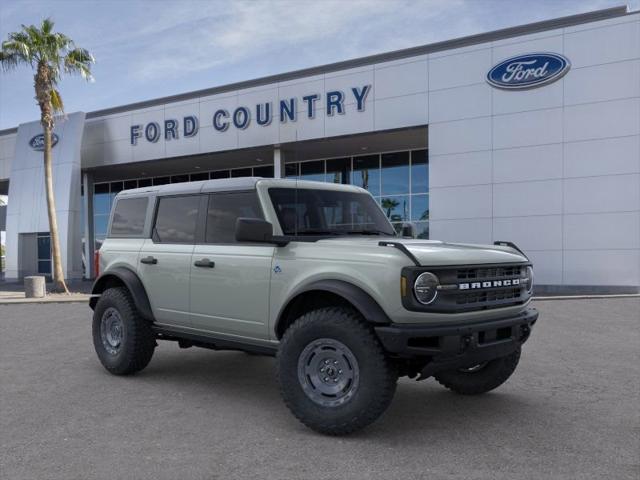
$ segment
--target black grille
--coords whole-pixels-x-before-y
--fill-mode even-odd
[[[462,305],[487,304],[496,302],[500,302],[508,300],[519,300],[523,292],[521,288],[510,288],[505,290],[497,290],[482,292],[478,292],[459,294],[455,295],[456,305]]]
[[[487,279],[495,279],[520,277],[523,266],[508,266],[504,267],[482,268],[475,268],[457,269],[457,279],[460,280]]]

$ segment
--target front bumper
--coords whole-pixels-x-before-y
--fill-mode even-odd
[[[449,325],[401,325],[397,324],[375,327],[376,333],[385,350],[391,354],[402,358],[421,359],[427,364],[421,372],[421,378],[425,378],[437,372],[472,366],[514,353],[527,339],[538,317],[538,311],[533,308],[528,308],[517,315],[472,323]]]

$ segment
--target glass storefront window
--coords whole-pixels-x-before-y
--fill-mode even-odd
[[[297,178],[299,175],[299,164],[297,163],[288,163],[290,164],[285,164],[285,177],[288,178]]]
[[[94,215],[94,230],[95,236],[106,236],[109,218],[109,215]]]
[[[331,159],[326,161],[326,182],[335,183],[345,184],[349,183],[351,167],[351,158],[342,158],[338,159]]]
[[[428,150],[417,150],[411,152],[411,193],[424,193],[428,192]]]
[[[138,184],[137,180],[129,180],[124,182],[124,188],[125,190],[138,188]]]
[[[413,195],[411,198],[412,203],[411,208],[411,221],[425,221],[429,219],[429,195]]]
[[[148,178],[143,178],[145,179],[139,179],[138,182],[138,186],[141,187],[147,187],[152,186],[152,179]]]
[[[382,154],[381,158],[382,196],[409,193],[410,182],[409,181],[409,152],[397,152],[393,153]]]
[[[94,193],[93,208],[95,214],[108,214],[110,210],[110,203],[109,184],[96,184],[94,187]]]
[[[414,225],[416,238],[421,239],[429,239],[429,223],[427,222],[415,222]]]
[[[170,177],[156,177],[154,178],[153,179],[153,184],[154,186],[158,185],[162,185],[169,184],[170,182]]]
[[[325,182],[325,162],[322,160],[319,161],[303,162],[300,165],[300,179],[303,180],[316,181]]]
[[[230,174],[229,170],[223,170],[219,171],[216,171],[210,172],[210,178],[212,179],[229,178]]]
[[[248,177],[252,176],[252,169],[250,168],[243,168],[239,169],[232,169],[231,172],[231,177],[233,178],[244,177]]]
[[[171,176],[171,183],[179,183],[188,182],[189,180],[189,175],[187,174],[183,175],[177,175]]]
[[[195,173],[190,175],[190,181],[199,181],[208,180],[209,178],[209,173],[207,172],[203,172],[201,173]]]
[[[380,196],[380,159],[379,155],[367,155],[369,156],[355,157],[353,159],[353,171],[351,177],[351,184],[361,187],[369,191],[373,196]]]
[[[394,196],[390,197],[381,197],[380,203],[385,213],[391,222],[404,222],[409,220],[409,196]]]
[[[273,178],[274,174],[274,169],[273,165],[264,165],[266,166],[254,167],[253,170],[253,175],[257,177],[268,178]]]

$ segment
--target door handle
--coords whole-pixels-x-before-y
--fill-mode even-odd
[[[146,264],[157,264],[158,262],[157,258],[156,258],[152,256],[146,256],[148,257],[141,258],[140,261],[141,263]]]
[[[214,268],[216,263],[206,258],[203,258],[205,259],[195,261],[193,265],[197,267]]]

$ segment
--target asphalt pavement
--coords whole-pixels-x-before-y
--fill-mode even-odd
[[[173,343],[161,343],[148,367],[133,377],[115,377],[104,371],[92,349],[89,307],[84,304],[48,304],[0,305],[0,478],[5,479],[342,479],[640,479],[640,298],[609,299],[537,301],[541,315],[514,376],[498,390],[479,397],[462,397],[449,392],[430,379],[421,383],[402,378],[392,405],[380,420],[362,432],[343,438],[324,437],[305,428],[288,412],[280,398],[274,376],[273,359],[234,352],[217,352],[196,348],[181,350]]]

